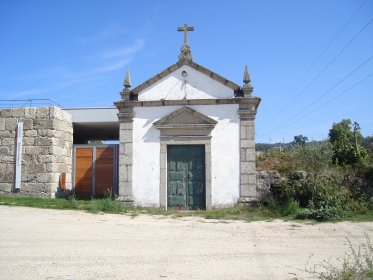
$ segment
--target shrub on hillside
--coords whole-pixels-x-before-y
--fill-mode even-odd
[[[303,170],[308,172],[311,177],[317,177],[321,175],[328,170],[332,163],[332,153],[333,155],[332,147],[330,143],[325,141],[325,142],[310,143],[309,145],[303,147],[298,145],[293,148],[290,152],[292,160],[298,168],[294,170]]]
[[[313,219],[321,221],[332,220],[338,220],[351,213],[358,214],[363,214],[367,212],[369,208],[369,201],[363,193],[357,189],[346,186],[344,177],[330,177],[323,176],[317,177],[313,177],[304,172],[293,172],[288,175],[287,179],[282,181],[278,186],[271,189],[273,196],[274,202],[280,209],[287,208],[290,203],[297,203],[301,209],[295,213],[297,218],[302,219]]]
[[[322,177],[314,179],[309,176],[305,177],[301,177],[303,175],[299,172],[290,173],[287,179],[280,183],[280,186],[271,190],[275,201],[280,205],[284,204],[291,200],[297,201],[301,207],[308,207],[312,203],[314,207],[318,208],[322,206],[326,203],[329,205],[338,206],[345,204],[349,197],[349,193],[345,187],[341,186],[341,182],[337,179]]]
[[[331,144],[327,141],[321,142],[311,143],[305,146],[297,145],[290,149],[282,151],[272,151],[261,153],[257,158],[257,170],[278,170],[280,173],[285,174],[291,173],[297,170],[304,170],[316,177],[328,169],[331,165],[333,152]]]
[[[291,160],[291,155],[290,150],[283,151],[283,152],[272,150],[273,151],[264,152],[260,154],[257,158],[257,170],[276,170],[280,172],[281,173],[287,173],[296,168],[296,167],[295,163]]]

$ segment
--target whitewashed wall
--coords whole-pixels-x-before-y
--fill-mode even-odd
[[[240,174],[239,165],[239,126],[238,105],[234,104],[232,105],[205,105],[189,106],[193,109],[218,121],[217,125],[212,132],[211,146],[212,152],[212,207],[218,207],[229,206],[235,204],[239,197],[239,178]],[[147,207],[159,207],[160,161],[160,149],[159,130],[154,127],[152,123],[182,107],[177,106],[161,107],[135,107],[135,114],[133,136],[133,193],[136,205]]]
[[[155,100],[159,100],[164,99],[168,100],[195,99],[207,99],[230,98],[234,97],[234,91],[230,88],[223,85],[217,81],[186,65],[184,65],[156,83],[139,93],[138,101]],[[183,70],[187,72],[187,76],[185,79],[182,75]]]

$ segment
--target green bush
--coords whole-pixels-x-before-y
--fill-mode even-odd
[[[280,213],[286,216],[288,216],[295,215],[301,211],[301,209],[299,205],[298,201],[294,201],[293,199],[290,199],[284,206],[280,208]]]
[[[371,197],[367,202],[367,209],[371,211],[372,209],[373,211],[373,197]]]
[[[342,206],[347,202],[349,194],[346,188],[342,187],[340,180],[331,178],[324,178],[324,177],[313,179],[309,177],[300,177],[299,172],[297,173],[291,173],[286,180],[280,183],[280,186],[272,189],[272,193],[275,200],[279,205],[283,205],[287,203],[291,200],[297,201],[301,207],[308,207],[311,202],[317,208],[318,208],[326,203],[333,206]]]
[[[282,211],[284,215],[295,214],[297,219],[313,219],[321,221],[334,220],[339,220],[349,214],[366,214],[373,204],[371,200],[367,200],[363,193],[356,189],[350,188],[345,185],[343,178],[323,177],[310,179],[310,176],[305,176],[303,172],[290,173],[287,179],[280,183],[280,186],[272,189],[274,204],[283,209],[294,209],[291,211]]]
[[[325,205],[327,206],[322,206],[318,209],[312,208],[311,209],[307,208],[304,209],[297,214],[295,218],[298,219],[313,219],[319,221],[325,221],[338,220],[343,218],[346,214],[346,212],[339,208],[332,206],[331,206]]]
[[[364,178],[368,180],[373,181],[373,160],[369,163],[364,163],[359,166],[356,171],[356,175],[361,178]]]
[[[367,213],[369,209],[368,208],[368,203],[363,201],[355,200],[351,199],[348,204],[347,207],[348,211],[355,214],[365,214]]]
[[[304,147],[300,146],[296,146],[288,152],[291,153],[291,158],[292,162],[296,164],[296,168],[291,171],[292,173],[295,170],[303,170],[308,172],[311,177],[317,177],[321,175],[327,171],[331,167],[332,161],[332,157],[333,153],[332,146],[328,141],[312,143]]]

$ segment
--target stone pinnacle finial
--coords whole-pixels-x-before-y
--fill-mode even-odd
[[[244,77],[243,80],[244,84],[241,89],[244,95],[244,97],[251,97],[251,94],[253,90],[253,88],[250,83],[251,81],[248,69],[248,66],[246,65],[244,73]]]
[[[130,94],[131,96],[130,91],[131,85],[130,74],[128,70],[125,75],[124,84],[123,82],[124,88],[120,94],[121,94],[121,96],[122,100],[129,101],[131,99]]]
[[[246,64],[244,74],[244,78],[243,80],[244,84],[249,84],[251,80],[250,81],[250,76],[248,71],[248,67]]]
[[[183,31],[184,33],[184,43],[182,47],[181,48],[181,52],[178,57],[180,61],[181,60],[188,60],[192,61],[192,57],[190,47],[188,44],[188,31],[194,31],[194,27],[193,26],[189,26],[186,24],[185,23],[183,27],[178,27],[178,31]]]
[[[124,84],[125,89],[129,89],[131,86],[130,74],[128,70],[125,75]]]

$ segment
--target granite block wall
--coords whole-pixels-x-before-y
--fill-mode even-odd
[[[0,194],[16,194],[14,189],[15,175],[16,137],[17,126],[18,122],[23,122],[22,170],[20,195],[40,197],[53,197],[61,191],[61,184],[62,173],[66,173],[66,190],[71,189],[73,134],[72,122],[70,114],[56,107],[31,107],[25,108],[0,109]]]

